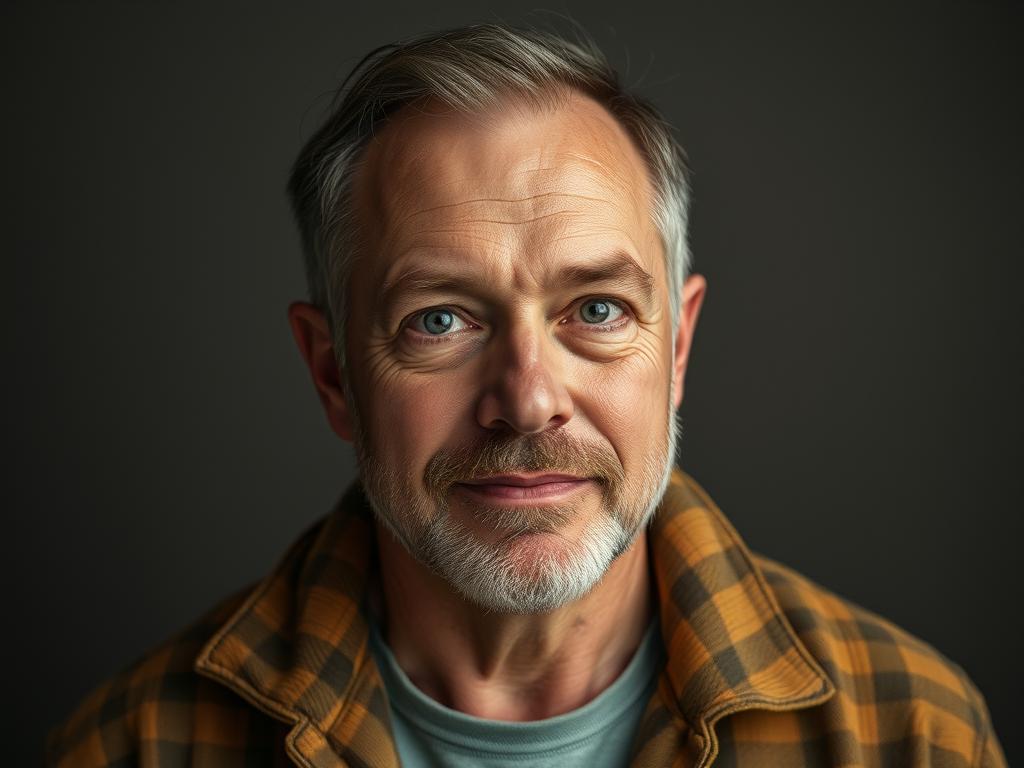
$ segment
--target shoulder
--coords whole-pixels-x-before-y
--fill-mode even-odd
[[[208,749],[225,758],[224,751],[240,747],[258,737],[257,731],[272,731],[276,726],[225,687],[194,672],[193,663],[205,643],[238,608],[252,589],[248,588],[224,600],[186,628],[92,691],[63,723],[50,732],[46,745],[46,764],[52,766],[162,765],[184,764],[198,756],[196,750]]]
[[[790,568],[765,557],[753,556],[782,612],[802,642],[834,682],[838,693],[827,705],[834,723],[837,719],[856,733],[870,722],[878,733],[866,735],[877,741],[899,742],[902,750],[919,741],[919,748],[954,753],[967,765],[1004,765],[984,698],[964,670],[932,646],[884,618],[832,592]]]

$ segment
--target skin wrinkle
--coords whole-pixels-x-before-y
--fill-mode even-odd
[[[473,230],[460,228],[468,225],[491,224],[525,225],[562,216],[571,215],[576,212],[569,210],[561,210],[534,216],[504,219],[490,218],[466,218],[455,222],[461,226],[446,229],[435,226],[426,231],[432,234],[463,234],[469,237],[480,237]],[[559,197],[587,200],[582,196],[564,194]],[[530,198],[525,198],[516,202],[524,203],[537,201]],[[406,217],[410,221],[418,216],[419,212]],[[413,230],[412,238],[425,232]],[[484,201],[480,199],[471,202],[478,203]],[[460,207],[470,203],[464,203],[454,207]],[[606,205],[611,205],[610,201],[604,201]],[[539,200],[545,196],[538,196]]]
[[[608,199],[578,195],[571,195],[563,192],[551,191],[534,195],[529,198],[513,198],[485,197],[463,202],[453,203],[425,208],[414,213],[410,213],[406,220],[398,222],[399,227],[406,225],[411,218],[420,215],[440,212],[445,210],[454,209],[478,203],[515,203],[522,202],[526,199],[540,199],[560,197],[568,197],[595,202],[610,203]],[[558,170],[552,166],[525,171],[531,173]]]
[[[389,145],[387,150],[394,150],[399,171],[387,179],[396,181],[387,185],[388,191],[410,185],[404,181],[424,162],[443,162],[450,157],[454,150],[451,145],[442,144],[441,158],[431,157],[421,148],[407,144],[396,146]],[[645,172],[637,179],[637,174],[627,177],[624,170],[612,169],[605,163],[588,153],[567,149],[564,154],[569,158],[592,166],[605,177],[610,175],[618,183],[619,191],[627,193],[636,209],[639,198],[638,190],[650,193],[650,185]],[[636,150],[631,139],[625,135],[611,116],[605,112],[597,117],[598,124],[604,129],[604,136],[597,126],[577,126],[598,148],[613,157],[625,149],[636,155]],[[382,183],[372,201],[377,210],[386,213],[390,203],[396,203],[399,210],[405,207],[405,201],[400,193],[397,200],[390,200]],[[417,114],[423,115],[422,110],[411,110],[393,118],[393,124],[387,127],[399,129],[403,123],[415,120]],[[515,134],[523,128],[523,121],[505,119],[504,131]],[[385,144],[388,131],[383,131],[372,140],[371,149],[379,149]],[[538,160],[538,168],[529,168],[526,172],[535,173],[544,167],[559,168],[556,164],[549,166]],[[619,142],[611,141],[608,128],[619,134]],[[523,113],[524,120],[534,113],[527,104],[521,104],[527,108]],[[400,217],[396,222],[395,231],[399,231],[406,223]],[[503,106],[506,117],[514,107],[509,108],[510,101]],[[467,201],[451,204],[457,206],[486,199],[481,198],[475,201]],[[543,149],[538,149],[538,157],[543,156]],[[420,211],[407,216],[415,216],[426,212]],[[430,182],[420,182],[420,188]],[[622,147],[622,139],[629,147]],[[639,206],[650,211],[649,206]],[[640,168],[646,168],[641,160]],[[391,245],[385,241],[385,247]]]
[[[516,721],[551,716],[580,706],[606,687],[628,662],[652,615],[644,525],[664,487],[671,461],[674,381],[681,378],[693,322],[680,322],[680,338],[673,337],[663,247],[651,215],[653,193],[644,160],[617,121],[587,97],[575,96],[554,110],[516,113],[497,107],[483,121],[450,113],[446,117],[397,116],[374,137],[352,191],[368,256],[352,276],[345,398],[325,397],[332,427],[354,439],[365,490],[378,516],[382,629],[400,665],[420,689],[445,705],[479,716]],[[591,478],[585,487],[562,501],[531,507],[484,503],[458,489],[464,480],[502,471],[528,471],[530,467]],[[428,307],[449,307],[471,324],[436,344],[408,327],[407,320]],[[447,270],[464,283],[417,293],[402,288],[401,310],[386,318],[380,296],[418,268],[422,276]],[[596,282],[563,285],[562,268],[588,279],[613,254],[625,254],[641,268],[627,291],[617,273]],[[584,297],[608,297],[621,304],[626,314],[606,331],[593,330],[578,314]],[[702,281],[689,304],[700,308]],[[673,360],[677,343],[685,355]]]
[[[507,220],[482,218],[478,219],[470,219],[465,222],[467,224],[504,224],[518,226],[534,223],[564,215],[564,212],[559,211],[553,213],[545,214],[518,220],[512,219]],[[433,230],[436,232],[442,232],[445,230]]]
[[[543,192],[523,198],[493,198],[485,197],[427,208],[407,213],[404,219],[399,219],[395,224],[395,228],[399,230],[409,225],[412,220],[419,216],[437,213],[449,209],[455,210],[469,206],[490,203],[498,203],[513,204],[526,202],[532,200],[542,200],[550,198],[568,198],[612,205],[612,201],[604,198],[588,196],[552,190],[547,192]],[[550,172],[558,169],[551,167],[524,170],[522,173],[527,174]],[[404,208],[404,197],[400,194],[395,202],[399,203],[395,207],[400,210]],[[419,191],[426,185],[421,185]],[[378,204],[384,204],[382,199]]]

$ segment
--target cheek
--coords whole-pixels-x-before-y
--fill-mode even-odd
[[[442,447],[451,442],[451,438],[465,420],[469,399],[464,393],[468,391],[450,376],[412,374],[398,371],[395,375],[374,377],[369,381],[364,399],[367,416],[365,429],[375,455],[393,468],[403,468],[418,483],[427,462]]]
[[[577,408],[605,439],[609,441],[622,463],[627,475],[644,469],[652,454],[663,449],[668,430],[669,375],[668,365],[654,364],[648,359],[631,358],[609,365],[579,364],[574,372],[577,384],[574,396]]]

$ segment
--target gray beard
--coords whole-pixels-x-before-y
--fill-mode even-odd
[[[591,452],[592,464],[580,464],[579,446],[571,444],[553,452],[561,459],[546,463],[552,450],[512,449],[505,444],[464,451],[460,458],[432,473],[428,466],[428,500],[416,491],[412,478],[380,463],[370,451],[357,421],[355,442],[364,490],[377,518],[413,558],[446,581],[460,596],[484,610],[507,614],[538,614],[552,611],[587,595],[600,581],[614,560],[629,549],[652,519],[671,478],[681,426],[675,409],[668,407],[667,447],[649,459],[635,488],[628,487],[618,462],[603,461],[607,474],[601,512],[576,541],[559,535],[558,530],[578,514],[572,504],[527,509],[512,507],[477,507],[473,517],[497,530],[509,531],[496,542],[484,542],[449,512],[448,500],[453,479],[485,468],[483,475],[514,471],[567,470],[566,463],[588,470],[603,462]],[[515,551],[514,540],[526,533],[544,533],[559,538],[557,549],[541,551],[528,560]]]

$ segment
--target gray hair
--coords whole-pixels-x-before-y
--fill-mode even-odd
[[[346,300],[352,260],[359,247],[352,192],[363,149],[388,118],[407,105],[432,98],[459,112],[475,112],[511,95],[537,100],[568,88],[593,98],[621,123],[646,160],[654,191],[653,219],[663,241],[673,326],[678,322],[682,286],[691,263],[687,237],[689,189],[685,156],[670,127],[651,104],[621,87],[617,75],[596,45],[582,34],[572,41],[551,32],[487,24],[459,28],[377,48],[358,63],[337,91],[327,121],[303,147],[292,170],[288,191],[301,235],[311,302],[326,314],[338,363],[345,362],[344,333],[347,317]]]

